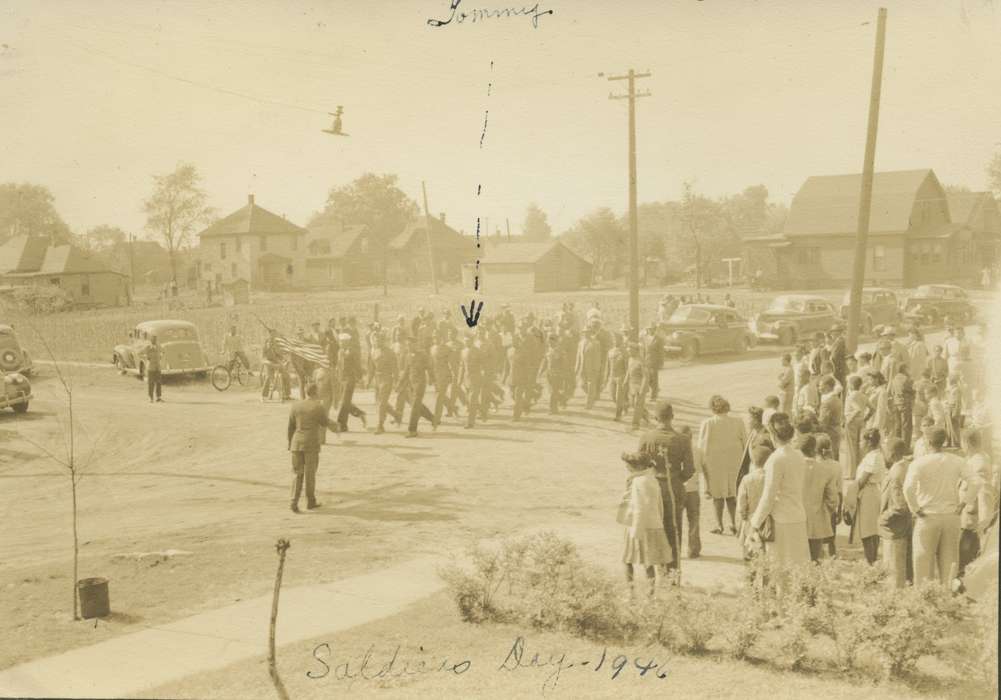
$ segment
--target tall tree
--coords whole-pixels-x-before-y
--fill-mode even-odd
[[[697,289],[701,287],[707,276],[711,276],[711,264],[721,259],[725,253],[739,248],[739,239],[734,225],[727,215],[725,203],[695,193],[693,180],[684,182],[680,213],[684,233],[681,239],[687,243],[686,257],[691,260],[694,267]]]
[[[346,225],[364,225],[379,251],[372,254],[380,254],[384,294],[388,293],[388,241],[403,230],[410,221],[420,213],[417,203],[408,197],[397,185],[398,177],[393,174],[376,175],[368,172],[347,185],[332,189],[329,193],[325,208],[311,219],[309,227],[337,220]]]
[[[536,203],[532,202],[527,207],[523,224],[523,233],[526,238],[534,240],[544,240],[549,238],[552,232],[545,213]]]
[[[91,250],[98,252],[103,252],[112,250],[117,246],[126,242],[128,236],[121,228],[108,225],[99,225],[89,230],[85,235],[83,240],[86,246]]]
[[[627,248],[627,239],[626,228],[609,208],[602,208],[582,218],[568,231],[563,236],[570,247],[589,256],[593,261],[592,283],[599,277],[607,279],[616,277],[623,261],[624,252]]]
[[[171,270],[171,280],[177,282],[176,259],[177,252],[186,246],[196,228],[209,222],[214,216],[214,210],[207,205],[207,195],[201,187],[201,178],[194,165],[181,162],[172,173],[154,176],[154,189],[152,195],[144,202],[143,209],[147,217],[147,228],[162,239],[168,252]]]
[[[0,187],[0,244],[12,237],[20,235],[39,235],[50,236],[54,243],[60,244],[72,241],[72,233],[55,209],[53,195],[46,187],[28,183],[2,183]]]
[[[994,193],[996,197],[1001,198],[1001,152],[994,155],[987,168],[988,182],[989,186]]]

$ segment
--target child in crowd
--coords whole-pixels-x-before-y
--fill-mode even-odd
[[[914,402],[912,412],[912,424],[916,427],[921,426],[923,419],[928,413],[928,407],[926,395],[927,388],[932,385],[931,376],[931,370],[926,366],[914,383]]]
[[[764,409],[762,413],[762,424],[767,426],[772,415],[776,413],[780,412],[780,401],[778,397],[773,395],[769,395],[764,400]],[[781,407],[781,412],[788,413],[789,409],[785,407]]]
[[[764,474],[763,467],[772,453],[771,447],[760,445],[751,449],[751,461],[748,474],[742,479],[737,492],[737,515],[740,523],[738,534],[738,539],[742,546],[745,561],[750,561],[760,550],[760,544],[754,541],[750,519],[756,509],[761,498],[764,486]]]
[[[791,355],[787,353],[781,357],[782,368],[778,375],[778,385],[779,393],[782,398],[782,403],[781,410],[788,413],[792,408],[793,396],[795,388],[795,381]]]
[[[953,373],[948,376],[944,402],[947,414],[946,426],[949,438],[949,446],[954,447],[959,447],[963,421],[964,403],[963,399],[964,389],[960,374]]]
[[[817,435],[817,442],[816,449],[817,453],[816,464],[818,469],[824,470],[829,474],[836,491],[836,497],[829,503],[830,509],[831,530],[832,534],[826,541],[829,558],[837,558],[836,541],[837,525],[840,520],[840,514],[843,497],[843,487],[842,470],[840,462],[833,458],[833,450],[831,438],[826,434],[822,433]]]
[[[626,581],[631,588],[634,576],[634,567],[639,566],[645,571],[651,595],[654,589],[656,569],[660,567],[663,575],[664,566],[673,562],[672,551],[664,529],[664,514],[661,487],[655,474],[653,459],[649,454],[637,453],[623,453],[622,458],[629,471],[626,492],[620,505],[617,520],[625,529],[623,562],[625,566]]]

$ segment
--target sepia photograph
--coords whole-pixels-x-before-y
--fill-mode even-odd
[[[0,0],[0,698],[132,698],[206,700],[621,698],[976,700],[998,699],[1000,436],[991,417],[1001,414],[1001,269],[1001,3],[994,0],[642,0],[622,4],[573,0]]]

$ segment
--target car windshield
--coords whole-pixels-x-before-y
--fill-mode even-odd
[[[155,334],[160,342],[184,340],[195,340],[197,336],[193,328],[187,327],[169,327],[165,328],[159,328],[151,335]]]
[[[708,311],[701,308],[689,306],[682,306],[675,310],[669,320],[669,323],[703,323],[708,322],[710,315]]]
[[[945,291],[942,287],[926,286],[918,286],[915,296],[922,297],[929,297],[940,298],[945,296]]]
[[[804,302],[799,299],[795,299],[787,297],[778,297],[772,301],[766,312],[802,312],[804,309]]]

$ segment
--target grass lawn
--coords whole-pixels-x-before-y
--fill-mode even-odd
[[[773,700],[812,698],[989,698],[978,685],[944,665],[921,662],[918,676],[909,683],[879,683],[813,668],[799,673],[777,669],[764,662],[749,663],[714,657],[675,656],[659,646],[608,647],[562,634],[536,632],[507,625],[474,625],[461,622],[448,594],[443,591],[418,602],[400,614],[340,633],[278,649],[279,669],[291,698],[367,697],[390,698],[433,697],[513,698],[546,696],[572,698],[674,697],[715,698],[769,697]],[[262,657],[151,690],[144,697],[274,698],[265,659],[264,624],[262,620]],[[512,650],[519,637],[523,642],[520,664]],[[400,647],[391,670],[377,677]],[[651,661],[658,665],[644,673],[635,665],[649,666]],[[368,650],[370,660],[362,674],[362,665]]]

